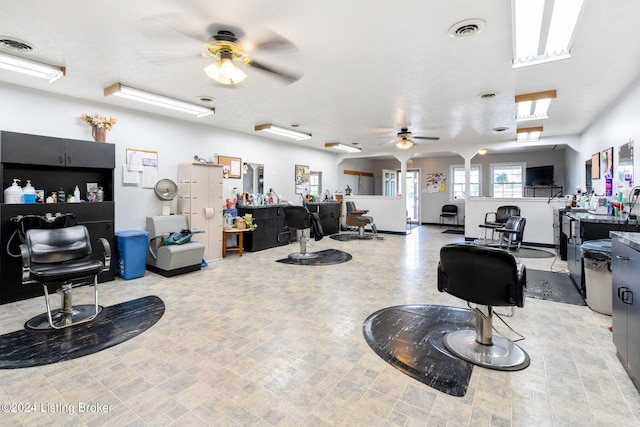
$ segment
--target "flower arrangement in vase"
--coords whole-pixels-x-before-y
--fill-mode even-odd
[[[83,114],[79,117],[84,121],[92,126],[92,136],[95,141],[100,142],[106,142],[106,131],[109,130],[110,131],[117,122],[117,119],[113,117],[108,117],[97,114],[89,115]]]

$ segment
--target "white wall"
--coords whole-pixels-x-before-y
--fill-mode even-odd
[[[375,180],[375,177],[371,177],[359,175],[345,174],[345,170],[375,174],[380,172],[374,170],[374,164],[371,160],[365,159],[343,159],[338,166],[337,187],[335,190],[343,193],[347,186],[348,185],[351,189],[353,195],[368,195],[381,194],[376,192],[374,184]]]
[[[119,119],[113,130],[107,134],[107,142],[116,144],[115,199],[116,205],[115,230],[144,229],[146,216],[161,214],[161,203],[156,197],[152,189],[143,189],[138,185],[123,185],[121,165],[125,164],[125,153],[127,148],[158,151],[159,166],[158,179],[167,178],[177,181],[177,163],[192,162],[194,154],[207,158],[215,153],[222,155],[241,158],[243,162],[265,163],[264,185],[266,192],[270,186],[283,198],[296,202],[300,199],[295,193],[294,172],[296,164],[310,165],[311,170],[323,172],[323,188],[332,190],[337,187],[337,155],[332,153],[208,126],[115,107],[0,83],[0,130],[84,140],[91,140],[91,128],[78,117],[83,113],[113,116]],[[242,189],[242,179],[226,179],[225,184],[225,195],[234,187]],[[215,123],[215,115],[201,120]]]
[[[640,92],[640,79],[635,84],[628,88],[621,97],[611,106],[605,108],[600,118],[595,121],[582,135],[582,142],[580,155],[575,157],[572,167],[579,174],[581,186],[585,184],[584,167],[585,162],[590,159],[592,155],[612,147],[614,148],[614,177],[617,177],[618,153],[618,148],[630,140],[638,140],[638,144],[634,144],[637,151],[640,140]],[[604,194],[605,188],[605,179],[593,180],[593,187],[597,194]],[[636,151],[634,158],[634,173],[636,177],[639,172],[640,159]],[[639,180],[634,177],[636,186]]]

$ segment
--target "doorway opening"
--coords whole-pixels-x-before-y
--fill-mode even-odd
[[[406,199],[407,221],[413,224],[420,224],[420,172],[416,169],[409,169],[406,173]]]

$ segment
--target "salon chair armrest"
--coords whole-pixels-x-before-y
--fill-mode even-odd
[[[20,244],[19,246],[21,254],[22,264],[22,284],[26,284],[37,283],[30,278],[30,269],[31,265],[30,256],[30,252],[25,244]]]
[[[103,250],[103,262],[104,266],[103,271],[107,271],[110,269],[111,263],[111,248],[109,243],[107,239],[105,238],[98,238],[97,240],[102,244]]]

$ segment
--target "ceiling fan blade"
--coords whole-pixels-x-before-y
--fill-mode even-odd
[[[293,83],[301,78],[303,74],[296,74],[289,72],[285,72],[252,60],[251,60],[246,63],[250,66],[266,72],[270,73],[275,76],[278,77],[288,83]]]
[[[441,138],[439,137],[437,137],[421,136],[412,136],[411,139],[417,139],[428,140],[437,141]]]

